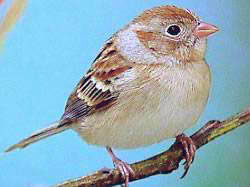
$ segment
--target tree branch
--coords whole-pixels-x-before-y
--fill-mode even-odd
[[[131,164],[136,176],[130,177],[130,181],[139,180],[153,175],[162,174],[167,174],[179,168],[179,164],[183,157],[183,153],[182,149],[180,145],[175,142],[168,150],[160,154],[145,160],[132,164]],[[221,136],[249,122],[250,122],[250,107],[243,112],[233,116],[221,122],[215,121],[210,121],[203,127],[191,136],[191,137],[198,149],[204,145]],[[99,171],[95,173],[88,176],[81,177],[77,179],[69,180],[57,185],[59,187],[75,187],[98,186],[111,186],[124,183],[124,181],[121,176],[117,169],[114,169],[109,172]]]

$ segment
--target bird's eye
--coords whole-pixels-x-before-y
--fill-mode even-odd
[[[167,29],[167,31],[168,35],[175,36],[179,35],[181,31],[181,30],[180,26],[176,25],[170,25]]]

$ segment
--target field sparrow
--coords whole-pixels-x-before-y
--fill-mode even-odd
[[[204,60],[207,42],[207,37],[218,30],[215,26],[201,21],[198,17],[188,10],[171,6],[162,6],[147,10],[122,29],[113,35],[103,46],[90,68],[80,81],[68,99],[64,113],[59,121],[12,146],[5,151],[9,152],[17,148],[23,148],[30,144],[68,129],[74,129],[87,143],[106,147],[113,160],[115,166],[121,173],[127,187],[129,176],[135,174],[130,166],[116,157],[111,148],[127,149],[147,146],[175,136],[177,141],[182,144],[185,154],[186,163],[185,167],[187,171],[193,160],[196,148],[191,139],[183,134],[184,130],[195,124],[206,106],[210,90],[211,78],[209,67]]]

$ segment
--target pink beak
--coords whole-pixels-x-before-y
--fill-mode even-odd
[[[220,30],[215,26],[214,25],[203,22],[200,22],[200,23],[195,29],[193,32],[194,35],[200,38],[203,38],[208,36]]]

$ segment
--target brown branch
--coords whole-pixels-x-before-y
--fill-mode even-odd
[[[168,150],[160,154],[145,160],[132,164],[131,166],[135,172],[135,176],[130,177],[130,181],[133,181],[159,174],[166,174],[170,173],[178,168],[179,164],[183,157],[183,152],[180,145],[175,142]],[[243,112],[233,116],[221,122],[213,121],[208,122],[207,124],[191,136],[192,139],[197,147],[198,148],[223,135],[249,122],[250,122],[250,107]],[[59,187],[75,187],[98,186],[111,186],[123,183],[124,182],[120,175],[119,171],[117,169],[113,169],[108,174],[102,171],[98,171],[91,175],[82,177],[77,179],[65,181],[64,183],[56,185]]]

